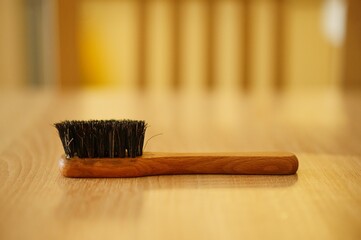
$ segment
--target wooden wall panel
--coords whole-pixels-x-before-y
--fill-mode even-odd
[[[134,67],[137,77],[121,81],[132,81],[136,88],[148,89],[155,79],[158,85],[164,83],[175,88],[204,88],[211,89],[217,87],[222,79],[222,73],[227,79],[229,70],[239,78],[234,87],[243,89],[260,88],[282,89],[286,86],[300,86],[329,85],[332,81],[331,45],[322,33],[321,18],[322,0],[310,1],[259,0],[255,1],[248,0],[236,1],[207,0],[189,1],[171,0],[153,1],[139,0],[134,2],[133,6],[138,13],[134,13],[136,37],[136,46]],[[88,0],[75,1],[65,0],[58,0],[60,52],[60,77],[62,86],[79,86],[82,77],[81,66],[77,48],[79,42],[78,33],[80,27],[78,22],[79,6]],[[235,47],[236,57],[222,51],[231,47],[221,45],[234,42],[238,41],[239,46]],[[236,7],[236,16],[230,17],[224,14],[224,8],[227,4]],[[219,54],[232,65],[235,58],[239,67],[235,70],[225,64],[219,65]],[[350,62],[360,62],[352,59],[357,57],[351,49],[345,56]],[[344,74],[354,72],[356,77],[358,68],[348,64]],[[218,36],[234,26],[238,26],[236,33],[232,35],[225,34]],[[105,19],[101,24],[112,27],[114,23]],[[110,1],[89,1],[107,5]],[[349,39],[357,39],[355,34],[350,33]],[[162,46],[168,49],[165,54],[161,51]],[[349,81],[354,82],[353,77],[344,77]],[[157,16],[158,9],[163,17]],[[234,37],[239,40],[228,40]],[[237,20],[237,25],[231,22]],[[163,59],[162,53],[168,60]],[[120,54],[115,50],[113,54]]]
[[[346,35],[344,51],[343,66],[344,71],[343,74],[342,79],[345,88],[361,87],[361,1],[357,0],[348,0],[348,11],[346,31]]]
[[[61,88],[76,87],[80,86],[79,70],[79,66],[77,46],[77,30],[78,23],[77,19],[78,13],[78,4],[81,4],[81,1],[65,0],[58,0],[58,12],[59,44],[59,79]]]

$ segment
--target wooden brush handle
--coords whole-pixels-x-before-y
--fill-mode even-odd
[[[142,157],[132,158],[72,158],[68,159],[63,156],[58,163],[62,174],[67,177],[136,177],[158,175],[185,174],[261,174],[259,175],[272,174],[280,175],[289,174],[295,174],[298,168],[298,161],[296,156],[291,153],[211,153],[204,154],[191,153],[145,153]]]

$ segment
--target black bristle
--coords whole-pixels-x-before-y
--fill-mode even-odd
[[[88,121],[65,121],[53,124],[58,131],[65,153],[68,158],[76,157],[83,158],[120,158],[129,157],[134,158],[143,154],[143,148],[145,132],[147,127],[146,121],[130,120],[92,120]]]

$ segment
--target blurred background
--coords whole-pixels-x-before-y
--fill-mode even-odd
[[[76,88],[113,88],[125,90],[145,89],[155,91],[192,90],[249,91],[260,91],[308,88],[353,88],[361,86],[361,2],[356,0],[183,0],[0,0],[0,88],[7,89],[30,87],[63,89]]]

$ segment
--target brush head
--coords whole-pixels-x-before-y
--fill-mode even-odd
[[[129,157],[134,158],[143,154],[143,148],[145,132],[147,127],[146,121],[130,120],[92,120],[88,121],[65,121],[53,124],[57,128],[67,158],[77,157],[82,158],[122,158]]]

